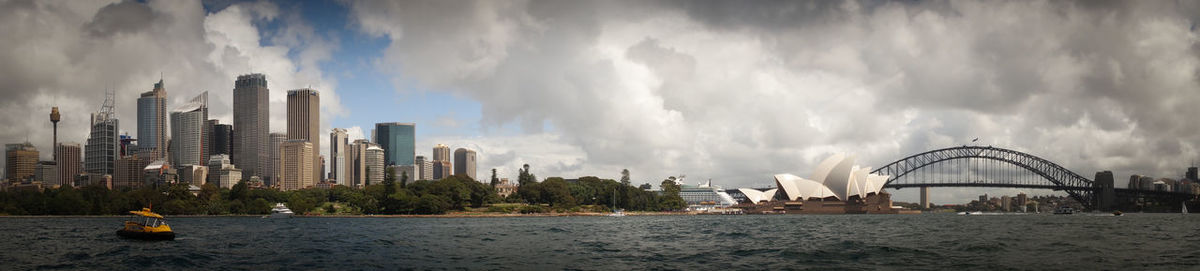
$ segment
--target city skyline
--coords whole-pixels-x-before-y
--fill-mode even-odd
[[[4,63],[17,72],[0,75],[9,85],[0,88],[7,98],[0,115],[0,143],[34,143],[43,160],[52,160],[51,123],[40,117],[31,120],[17,111],[43,114],[55,105],[62,111],[57,142],[88,145],[90,114],[100,110],[107,90],[114,92],[118,132],[138,137],[137,99],[155,82],[166,82],[168,110],[207,90],[210,94],[210,117],[239,128],[233,118],[233,83],[239,75],[263,74],[270,83],[267,116],[271,124],[257,141],[267,149],[267,133],[286,131],[286,90],[309,88],[321,91],[319,146],[334,128],[346,128],[349,141],[369,138],[376,122],[416,123],[414,154],[432,158],[431,147],[439,143],[478,151],[478,169],[499,168],[501,177],[515,179],[517,167],[529,163],[540,177],[617,176],[622,168],[630,169],[635,182],[656,184],[668,176],[685,174],[729,187],[765,186],[774,172],[803,173],[829,154],[854,150],[864,165],[877,166],[923,150],[970,144],[995,145],[1036,154],[1078,172],[1114,171],[1117,176],[1140,175],[1178,177],[1200,154],[1200,123],[1189,120],[1200,108],[1196,22],[1200,4],[1188,2],[1031,2],[869,3],[849,2],[724,4],[720,3],[626,2],[617,3],[453,2],[428,5],[388,2],[235,2],[218,5],[184,1],[15,5],[3,12],[58,19],[45,28],[16,16],[3,17]],[[966,201],[983,192],[970,189],[939,189],[934,202]],[[332,165],[328,147],[313,151]]]

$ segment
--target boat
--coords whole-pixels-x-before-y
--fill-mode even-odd
[[[1182,205],[1181,213],[1184,214],[1188,214],[1188,210],[1186,205],[1186,201],[1185,203],[1181,203]]]
[[[1061,214],[1069,215],[1074,213],[1074,209],[1069,206],[1061,206],[1054,211],[1054,214],[1058,215]]]
[[[608,214],[608,216],[613,217],[622,217],[626,216],[623,211],[623,209],[620,209],[616,208],[616,191],[614,188],[612,199],[612,204],[614,212],[610,214]]]
[[[139,211],[129,211],[132,215],[129,220],[125,221],[124,227],[116,232],[118,236],[131,239],[154,240],[174,240],[175,234],[171,228],[166,222],[163,216],[156,213],[152,212],[150,208],[144,208]]]
[[[1115,216],[1123,216],[1123,213],[1121,211],[1117,210],[1112,213],[1114,217]]]
[[[282,203],[277,203],[275,207],[271,210],[271,214],[267,217],[272,218],[290,218],[295,214]]]

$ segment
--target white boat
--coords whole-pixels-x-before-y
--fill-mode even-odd
[[[1185,203],[1182,203],[1182,208],[1181,213],[1184,214],[1188,214],[1188,210],[1186,205],[1186,201]]]
[[[613,217],[621,217],[626,216],[621,209],[618,209],[613,212],[614,213],[608,214],[608,216]]]
[[[1074,213],[1074,209],[1068,206],[1061,206],[1054,211],[1054,214],[1058,215],[1061,214],[1069,215]]]
[[[274,218],[290,218],[295,214],[282,203],[277,203],[277,205],[271,210],[271,214],[267,217]]]

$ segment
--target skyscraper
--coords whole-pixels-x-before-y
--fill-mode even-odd
[[[269,133],[269,147],[268,149],[270,153],[268,156],[269,165],[264,170],[263,176],[259,176],[265,180],[266,180],[265,185],[279,187],[278,181],[282,172],[278,172],[278,171],[282,164],[281,151],[280,147],[287,139],[286,134],[280,133]]]
[[[348,149],[347,161],[351,169],[347,174],[350,181],[343,183],[346,185],[352,187],[361,187],[366,184],[367,178],[367,167],[368,163],[367,158],[367,149],[371,147],[379,147],[375,144],[363,139],[358,139],[353,142]]]
[[[100,111],[91,115],[90,135],[85,146],[85,172],[92,174],[103,175],[107,174],[111,175],[114,171],[114,163],[118,156],[119,136],[118,138],[119,124],[115,114],[115,94],[111,93],[106,93],[106,99]]]
[[[346,161],[349,144],[347,130],[339,128],[334,128],[330,135],[330,171],[332,178],[336,180],[338,184],[342,184],[345,185],[349,179],[347,178],[346,173],[350,168]]]
[[[450,156],[450,148],[447,146],[442,144],[437,144],[433,149],[432,161],[450,161],[451,157]]]
[[[433,165],[431,161],[424,156],[416,156],[414,165],[416,173],[413,177],[414,180],[432,180]]]
[[[227,188],[232,188],[238,182],[242,180],[241,175],[242,170],[231,164],[228,156],[221,154],[209,156],[208,167],[209,173],[207,182],[212,183],[220,187]]]
[[[39,153],[37,149],[29,142],[18,144],[7,144],[5,150],[6,161],[5,164],[5,179],[12,180],[19,180],[23,181],[28,179],[34,177],[36,168],[38,163]]]
[[[233,125],[237,131],[234,136],[232,163],[243,170],[243,176],[247,178],[253,176],[262,176],[269,160],[268,147],[269,142],[268,134],[270,129],[269,122],[269,92],[265,75],[261,74],[240,75],[235,82],[235,87],[233,91]]]
[[[287,91],[287,135],[289,140],[303,140],[311,143],[314,154],[311,158],[312,160],[312,176],[320,176],[319,157],[316,153],[319,153],[320,148],[319,139],[320,115],[319,106],[319,94],[316,90],[308,89],[299,89]]]
[[[160,82],[154,84],[154,89],[150,91],[142,93],[137,102],[137,137],[140,141],[139,145],[141,152],[152,160],[159,158],[164,157],[167,150],[167,146],[166,142],[167,138],[166,123],[167,116],[166,109],[166,94],[163,81],[160,78]]]
[[[451,172],[451,161],[433,161],[433,167],[432,172],[433,170],[432,179],[435,180],[439,180],[450,176]]]
[[[415,124],[411,123],[401,123],[393,122],[391,123],[377,123],[374,132],[374,140],[385,152],[385,165],[410,165],[414,164],[415,148]]]
[[[74,186],[74,177],[82,173],[82,159],[81,146],[77,143],[62,143],[57,146],[55,153],[56,163],[58,167],[58,180],[55,184],[67,186]]]
[[[181,168],[186,165],[200,166],[205,164],[206,144],[204,134],[207,111],[207,92],[203,92],[186,103],[182,104],[171,113],[171,136],[170,161],[175,168]]]
[[[301,189],[315,185],[314,164],[312,143],[305,140],[299,140],[291,139],[281,144],[280,148],[281,166],[279,170],[280,177],[279,182],[279,186],[281,190],[292,190]]]
[[[221,154],[228,155],[232,155],[233,126],[226,124],[220,124],[217,120],[213,119],[208,121],[209,132],[210,136],[208,152],[209,156]]]
[[[115,169],[112,175],[112,188],[137,188],[145,184],[144,172],[144,168],[149,165],[152,161],[141,157],[141,155],[136,154],[124,156],[115,161]]]
[[[366,151],[364,155],[366,171],[366,185],[380,184],[384,181],[385,161],[384,150],[377,146],[371,146],[366,149]]]
[[[454,153],[454,173],[456,175],[466,175],[473,179],[476,179],[476,153],[475,151],[463,148],[457,148]]]

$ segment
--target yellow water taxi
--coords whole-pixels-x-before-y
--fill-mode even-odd
[[[174,232],[161,215],[153,212],[148,208],[144,208],[139,211],[129,211],[132,215],[129,220],[125,221],[123,228],[117,231],[118,235],[125,238],[153,240],[173,240],[175,236]]]

